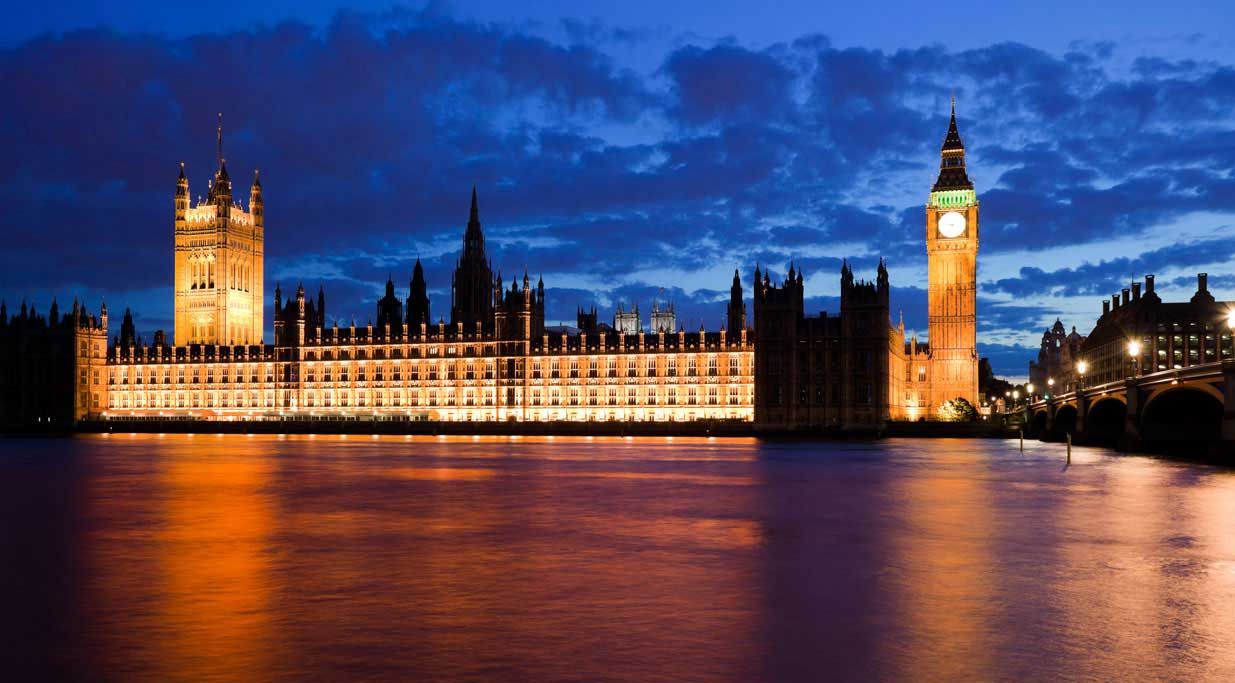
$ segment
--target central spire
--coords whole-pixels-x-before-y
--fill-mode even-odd
[[[217,164],[220,169],[222,169],[224,164],[223,149],[222,120],[222,113],[218,111],[217,136]]]
[[[965,149],[957,124],[955,95],[951,99],[951,108],[949,125],[940,152],[941,157],[939,177],[933,187],[931,192],[953,190],[973,190],[973,185],[967,176],[965,160]]]
[[[463,256],[464,262],[470,259],[485,261],[484,237],[479,217],[477,192],[475,184],[472,191],[469,219],[465,232]]]

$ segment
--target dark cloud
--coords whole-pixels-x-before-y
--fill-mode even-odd
[[[466,217],[469,189],[476,183],[494,264],[506,274],[545,273],[555,312],[670,288],[688,319],[719,320],[727,281],[701,282],[697,273],[731,263],[748,278],[756,260],[783,271],[793,258],[810,273],[835,277],[842,257],[872,272],[880,254],[905,269],[923,263],[923,204],[934,174],[952,92],[982,203],[983,253],[1029,252],[1020,272],[983,272],[988,295],[1102,296],[1144,272],[1229,261],[1231,236],[1218,229],[1210,241],[1147,252],[1103,250],[1201,214],[1235,214],[1235,70],[1224,64],[1146,54],[1123,69],[1112,65],[1117,43],[1077,43],[1061,55],[1010,42],[960,51],[938,46],[890,51],[836,46],[819,34],[755,50],[731,41],[686,40],[638,73],[612,56],[655,43],[648,34],[590,21],[567,21],[553,40],[521,26],[465,22],[434,6],[372,15],[343,13],[322,30],[291,22],[244,31],[169,38],[94,30],[39,38],[0,52],[0,79],[8,95],[0,120],[8,162],[0,167],[6,249],[0,253],[0,290],[10,297],[73,290],[133,298],[149,321],[169,319],[171,303],[149,295],[171,280],[171,195],[178,161],[185,160],[193,194],[202,195],[213,166],[215,113],[223,110],[228,164],[240,185],[260,165],[266,194],[268,279],[325,278],[334,310],[366,317],[389,271],[403,292],[416,254],[424,256],[435,312],[448,311],[450,269]],[[923,282],[894,282],[893,302],[913,329],[925,328]],[[994,300],[982,305],[983,331],[1007,333],[1030,319]],[[1072,257],[1037,263],[1032,254],[1072,246]],[[675,282],[644,282],[640,271],[683,273]],[[1219,265],[1211,282],[1229,289],[1232,272]]]
[[[1023,266],[1017,276],[983,283],[983,287],[1019,297],[1046,294],[1057,296],[1089,296],[1106,297],[1128,286],[1129,282],[1142,279],[1144,275],[1162,271],[1174,267],[1189,267],[1207,264],[1228,262],[1235,257],[1235,238],[1223,237],[1176,244],[1149,251],[1134,257],[1122,257],[1047,271],[1039,267]],[[1213,280],[1216,285],[1222,286],[1228,276]]]

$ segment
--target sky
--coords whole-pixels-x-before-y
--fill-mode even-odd
[[[794,0],[769,6],[729,2],[333,4],[321,2],[105,3],[73,1],[12,6],[0,31],[1,138],[10,157],[0,169],[1,295],[13,308],[23,298],[45,311],[52,297],[133,310],[139,333],[172,328],[172,210],[176,173],[183,160],[193,196],[203,195],[214,168],[216,113],[223,112],[226,158],[240,190],[259,167],[266,201],[266,285],[325,287],[331,318],[367,323],[389,275],[405,297],[414,260],[425,263],[434,314],[449,317],[449,276],[461,245],[473,183],[493,263],[505,276],[544,275],[549,320],[572,320],[577,307],[596,304],[606,318],[619,302],[649,310],[652,297],[672,299],[686,328],[720,327],[734,269],[748,290],[756,262],[782,274],[792,262],[806,271],[807,310],[837,312],[841,259],[870,279],[881,256],[890,265],[893,317],[926,336],[925,207],[953,94],[981,209],[979,272],[979,347],[1000,375],[1023,378],[1044,330],[1057,318],[1085,334],[1101,312],[1101,299],[1152,272],[1166,301],[1190,298],[1202,270],[1219,299],[1235,299],[1235,48],[1220,28],[1235,25],[1235,4],[1163,6],[1159,3],[862,3],[831,6]]]

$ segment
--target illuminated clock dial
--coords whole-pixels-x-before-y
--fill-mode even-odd
[[[938,223],[938,230],[940,235],[945,238],[954,238],[963,234],[966,228],[966,219],[961,213],[954,211],[950,211],[941,216]]]

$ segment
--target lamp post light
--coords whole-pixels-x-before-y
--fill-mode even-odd
[[[1026,383],[1026,389],[1027,399],[1031,402],[1033,401],[1035,386],[1031,383]]]
[[[1231,349],[1232,357],[1235,358],[1235,308],[1233,308],[1228,311],[1226,322],[1231,340]]]
[[[1141,353],[1142,348],[1140,342],[1136,340],[1131,340],[1127,345],[1127,351],[1132,363],[1132,376],[1134,377],[1138,376],[1138,363]]]
[[[1014,402],[1014,406],[1019,400],[1020,394],[1019,390],[1013,390],[1012,395],[1013,400]]]
[[[1047,388],[1046,397],[1050,399],[1053,395],[1053,387],[1055,383],[1054,378],[1047,378]]]
[[[1077,362],[1076,368],[1078,375],[1078,382],[1077,389],[1078,391],[1083,389],[1083,385],[1084,377],[1088,369],[1088,364],[1084,359]]]

